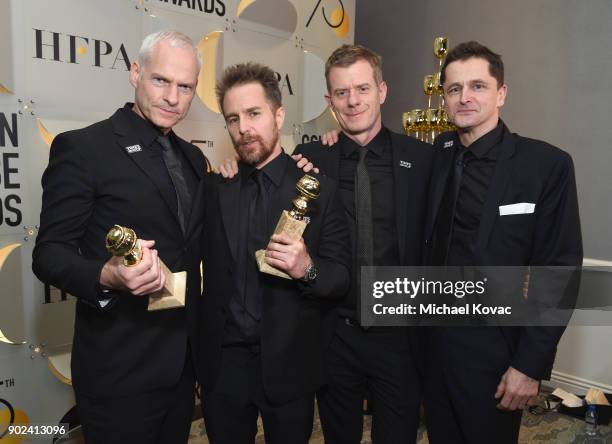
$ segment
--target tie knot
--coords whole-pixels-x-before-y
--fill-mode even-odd
[[[358,150],[359,156],[359,161],[363,161],[366,156],[368,152],[368,148],[362,147]]]
[[[265,173],[262,171],[258,169],[254,169],[251,175],[252,180],[261,187],[263,187],[265,183],[264,180]]]
[[[172,150],[172,146],[170,141],[168,137],[166,136],[161,135],[157,137],[158,144],[159,143],[160,144],[162,148],[166,151]]]

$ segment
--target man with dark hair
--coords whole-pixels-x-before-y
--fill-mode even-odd
[[[507,91],[501,57],[477,42],[461,43],[449,52],[442,69],[445,106],[456,131],[442,134],[435,141],[436,157],[427,223],[427,262],[433,265],[466,266],[580,266],[583,259],[576,188],[572,159],[567,153],[542,141],[525,138],[510,132],[499,116]],[[425,388],[426,415],[429,439],[432,444],[465,443],[517,443],[522,410],[538,393],[540,380],[550,378],[557,345],[565,327],[492,327],[437,327],[429,329],[427,342],[428,358]]]
[[[341,127],[338,146],[330,149],[317,142],[299,145],[294,152],[304,155],[325,174],[339,182],[343,210],[349,223],[351,253],[351,288],[339,307],[334,334],[326,355],[327,385],[316,394],[326,444],[356,444],[361,442],[363,425],[363,403],[367,393],[372,418],[372,438],[376,444],[415,442],[418,427],[421,383],[417,366],[420,362],[420,342],[417,330],[405,327],[362,327],[360,323],[360,270],[362,266],[408,266],[421,264],[426,202],[433,155],[431,147],[412,138],[392,132],[382,125],[381,108],[387,93],[387,86],[382,77],[381,58],[368,48],[358,45],[344,45],[333,52],[328,59],[325,68],[328,91],[326,98]]]
[[[489,69],[489,74],[496,79],[498,87],[504,86],[504,66],[500,55],[496,54],[488,48],[475,41],[470,41],[459,44],[448,53],[441,70],[441,83],[444,84],[446,77],[446,67],[450,64],[456,61],[464,61],[471,58],[479,58],[484,60],[488,63]]]
[[[176,31],[160,31],[144,38],[137,61],[130,68],[130,81],[135,89],[135,102],[126,104],[108,119],[85,128],[56,135],[51,146],[49,164],[42,178],[43,191],[40,229],[33,254],[33,270],[40,279],[75,296],[77,300],[71,367],[77,407],[87,444],[130,443],[187,443],[193,413],[195,373],[192,349],[196,342],[196,321],[200,282],[200,245],[203,179],[207,171],[207,160],[198,148],[179,138],[172,129],[187,113],[194,95],[200,67],[199,53],[188,36]],[[164,287],[164,276],[160,269],[160,258],[173,271],[187,271],[186,308],[147,311],[148,295]],[[105,235],[116,224],[132,228],[141,239],[142,261],[131,267],[125,266],[120,257],[112,257],[105,249]]]
[[[274,76],[270,75],[270,68],[261,64],[253,63],[244,63],[230,66],[225,70],[222,78],[216,87],[216,92],[217,98],[223,113],[223,101],[226,94],[230,89],[238,85],[243,85],[249,83],[259,83],[263,89],[265,97],[270,104],[275,113],[282,105],[282,96],[278,84],[278,79]]]
[[[217,93],[229,133],[239,158],[238,174],[229,180],[212,174],[207,181],[204,225],[207,234],[203,246],[205,276],[201,318],[201,380],[203,387],[203,412],[208,436],[212,444],[253,444],[257,430],[257,418],[261,413],[266,443],[306,444],[311,436],[314,407],[314,396],[321,383],[323,345],[334,320],[333,299],[343,296],[349,284],[349,259],[346,221],[340,207],[336,185],[328,178],[320,177],[320,196],[309,203],[308,224],[302,237],[296,240],[286,234],[272,234],[283,210],[290,209],[296,196],[296,184],[303,175],[280,145],[280,132],[284,119],[281,95],[275,74],[270,68],[254,63],[229,66],[219,83]],[[287,279],[259,272],[254,252],[265,249],[265,262],[289,275]]]

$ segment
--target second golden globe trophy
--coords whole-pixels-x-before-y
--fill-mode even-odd
[[[186,271],[172,273],[160,258],[160,265],[166,279],[164,287],[160,290],[149,295],[148,311],[152,311],[172,308],[185,307],[186,275]],[[105,242],[107,251],[115,256],[123,257],[123,264],[128,267],[133,266],[140,262],[142,255],[142,251],[135,232],[129,228],[116,225],[107,233]]]
[[[308,202],[319,197],[320,189],[320,184],[317,179],[309,175],[305,175],[296,183],[296,188],[299,194],[297,198],[293,200],[293,209],[289,211],[284,210],[280,217],[273,234],[286,234],[293,240],[299,239],[302,235],[308,223],[304,217],[308,209]],[[256,258],[259,270],[262,272],[287,279],[293,279],[288,274],[271,266],[265,262],[265,250],[261,249],[256,252]]]

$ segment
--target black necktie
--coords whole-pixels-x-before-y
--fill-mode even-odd
[[[448,260],[448,256],[453,238],[453,230],[456,213],[458,199],[461,185],[463,170],[465,165],[464,162],[464,158],[466,150],[462,148],[456,158],[454,163],[453,180],[451,215],[447,241],[445,246],[444,265],[454,265],[452,264],[447,264]]]
[[[181,163],[178,158],[177,154],[173,148],[168,136],[158,136],[157,139],[162,148],[163,159],[175,189],[177,200],[177,212],[182,231],[185,233],[186,229],[186,222],[189,221],[191,201],[191,196],[186,182],[184,177]]]
[[[464,156],[467,151],[462,148],[456,159],[454,165],[454,174],[453,178],[454,196],[453,215],[454,215],[458,196],[460,188],[464,166]]]
[[[445,193],[441,202],[441,206],[436,223],[436,234],[433,255],[433,260],[436,265],[447,265],[448,255],[452,239],[452,234],[457,202],[463,174],[465,149],[462,149],[453,155],[452,175],[448,180],[445,189]]]
[[[245,298],[244,305],[247,312],[256,320],[261,320],[261,304],[262,292],[258,268],[256,264],[255,251],[266,248],[268,242],[267,223],[267,191],[265,185],[265,180],[264,173],[259,170],[255,170],[251,176],[257,186],[256,196],[251,201],[249,208],[248,245],[247,272],[246,282],[248,287],[245,292]]]
[[[360,300],[362,277],[363,272],[368,273],[368,276],[363,279],[366,283],[373,280],[371,269],[361,270],[361,266],[374,266],[373,249],[372,203],[371,184],[365,162],[365,158],[368,152],[367,148],[361,147],[359,150],[359,159],[355,173],[355,199],[357,226],[357,274],[356,278],[357,292],[356,311],[357,319],[361,324],[361,300]]]
[[[359,161],[356,168],[355,177],[355,198],[357,226],[357,249],[358,265],[373,266],[373,243],[372,220],[372,207],[371,184],[365,162],[365,159],[368,149],[363,147],[359,149]]]

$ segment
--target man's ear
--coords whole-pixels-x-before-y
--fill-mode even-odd
[[[387,93],[387,85],[385,81],[381,81],[379,85],[378,86],[379,90],[380,102],[381,106],[385,101]]]
[[[333,109],[333,104],[331,100],[331,96],[329,94],[325,94],[324,97],[329,107]]]
[[[282,127],[284,122],[285,116],[285,110],[283,106],[279,106],[276,111],[275,114],[275,119],[277,124],[277,128],[280,130]]]
[[[134,88],[136,88],[141,71],[140,67],[137,62],[132,62],[132,63],[130,67],[130,82]]]
[[[500,108],[505,104],[505,99],[507,94],[507,90],[508,88],[506,84],[504,84],[498,89],[497,96],[497,107]]]

